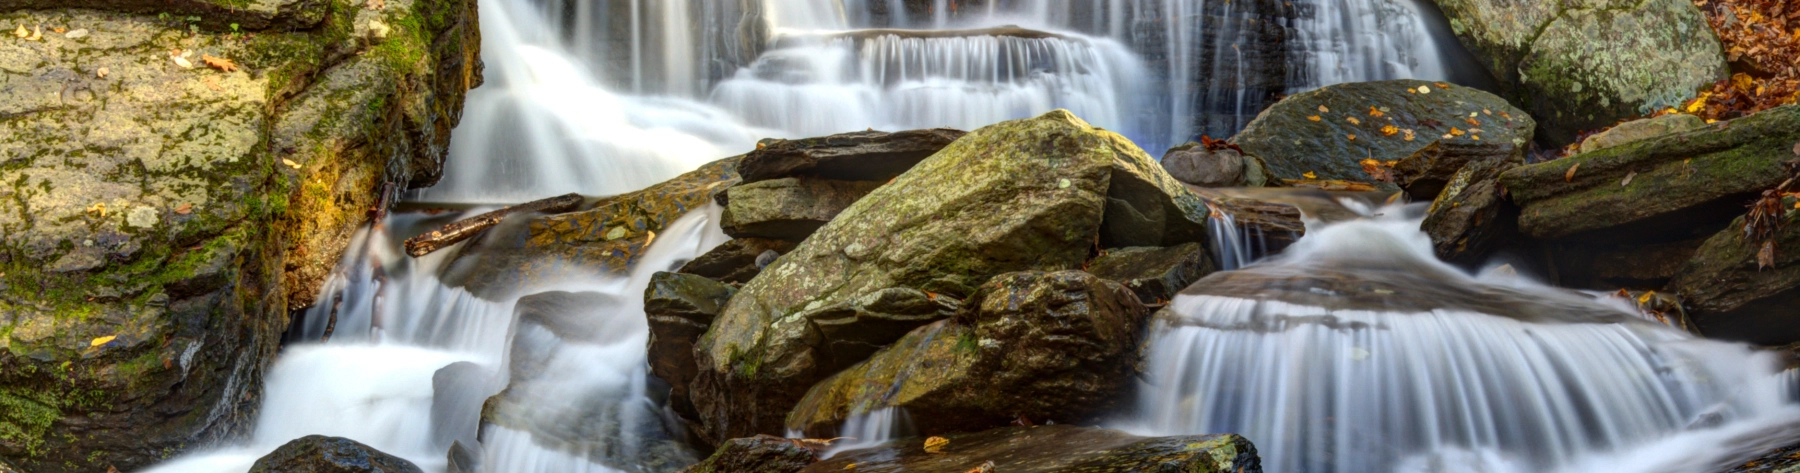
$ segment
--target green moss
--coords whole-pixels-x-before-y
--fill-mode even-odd
[[[60,402],[53,398],[46,397],[41,393],[36,393],[13,387],[0,388],[0,438],[9,442],[23,445],[27,455],[37,455],[43,453],[44,439],[52,424],[62,417]]]

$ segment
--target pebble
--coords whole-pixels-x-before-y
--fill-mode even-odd
[[[65,34],[65,38],[73,40],[74,39],[79,39],[87,37],[89,34],[89,30],[84,28],[79,29],[75,29],[70,31]]]

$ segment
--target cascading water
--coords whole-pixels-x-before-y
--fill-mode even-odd
[[[1256,442],[1266,472],[1523,471],[1705,471],[1741,457],[1743,439],[1755,431],[1759,446],[1795,438],[1800,411],[1790,403],[1773,355],[1755,354],[1742,345],[1704,340],[1640,318],[1586,294],[1543,286],[1499,273],[1474,278],[1433,258],[1430,241],[1403,209],[1389,207],[1385,216],[1316,228],[1275,260],[1209,278],[1177,297],[1154,329],[1138,412],[1120,426],[1154,435],[1237,432]],[[1681,462],[1624,462],[1677,438],[1690,443]]]

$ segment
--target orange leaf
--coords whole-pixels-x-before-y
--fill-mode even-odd
[[[1360,120],[1354,117],[1349,117],[1345,120],[1350,123],[1354,125],[1358,125],[1362,124]]]
[[[1393,125],[1388,125],[1383,127],[1380,131],[1383,136],[1393,136],[1399,132],[1398,128]]]
[[[1370,106],[1369,111],[1369,116],[1378,118],[1382,117],[1386,114],[1373,106]]]
[[[1477,127],[1481,126],[1481,123],[1477,119],[1473,118],[1469,118],[1464,120],[1472,126]]]
[[[1565,176],[1565,182],[1572,182],[1572,178],[1576,173],[1580,163],[1575,163],[1566,171]]]
[[[1331,111],[1324,105],[1320,105],[1318,108],[1319,112],[1324,113],[1328,113]]]
[[[184,203],[176,208],[175,211],[177,214],[186,215],[192,213],[193,203]]]
[[[1437,82],[1433,84],[1438,88],[1447,90],[1450,86],[1448,83],[1441,82]]]
[[[1465,132],[1458,128],[1453,127],[1448,134],[1455,136],[1461,136],[1465,134]]]
[[[230,59],[208,55],[203,55],[202,60],[206,65],[224,72],[235,72],[239,67]]]
[[[1314,122],[1318,122],[1322,120],[1322,117],[1321,117],[1317,115],[1313,115],[1308,117],[1309,120]]]

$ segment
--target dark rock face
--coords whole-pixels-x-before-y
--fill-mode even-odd
[[[1545,244],[1555,266],[1556,282],[1559,286],[1612,291],[1621,288],[1663,288],[1694,255],[1707,238],[1703,237],[1683,241],[1617,244],[1611,243],[1553,242]]]
[[[725,193],[725,209],[721,223],[722,231],[735,238],[766,238],[793,241],[803,240],[852,204],[883,183],[876,181],[842,181],[818,179],[802,179],[789,177],[747,183],[729,188]]]
[[[653,275],[645,295],[645,311],[649,321],[650,337],[648,344],[648,358],[652,373],[671,385],[669,405],[675,412],[691,422],[699,417],[690,400],[689,385],[696,375],[697,369],[694,359],[694,346],[696,341],[709,327],[736,290],[731,287],[701,276],[679,273],[659,272]]]
[[[767,435],[758,435],[754,437],[732,439],[726,442],[710,457],[699,463],[684,469],[680,473],[796,473],[819,461],[818,452],[798,441]]]
[[[1205,248],[1196,242],[1165,248],[1141,247],[1113,249],[1090,261],[1087,271],[1100,278],[1121,283],[1137,295],[1142,303],[1151,304],[1172,299],[1174,294],[1200,278],[1216,270]]]
[[[777,254],[784,254],[791,251],[797,246],[797,242],[782,240],[759,238],[738,238],[728,241],[682,266],[678,272],[698,275],[729,284],[741,284],[747,282],[761,272],[758,259],[771,250]]]
[[[767,142],[744,157],[738,169],[745,183],[800,176],[847,181],[885,181],[899,175],[963,136],[965,131],[941,128],[903,131],[891,133],[871,131],[840,134],[825,137]]]
[[[1428,210],[1421,229],[1431,237],[1436,255],[1444,261],[1471,266],[1482,263],[1495,247],[1517,237],[1517,223],[1518,209],[1506,196],[1506,191],[1498,183],[1500,174],[1521,164],[1518,156],[1503,158],[1486,158],[1468,162],[1447,181]]]
[[[1796,158],[1792,148],[1800,139],[1800,106],[1790,105],[1700,129],[1636,142],[1548,162],[1518,167],[1501,175],[1501,184],[1521,208],[1520,229],[1533,238],[1607,243],[1687,240],[1720,230],[1730,217],[1741,214],[1744,203],[1763,190],[1774,187],[1787,177],[1781,163]]]
[[[1393,168],[1394,182],[1407,192],[1412,198],[1419,201],[1439,199],[1458,174],[1476,162],[1483,169],[1491,168],[1495,163],[1506,161],[1523,164],[1523,148],[1508,143],[1486,144],[1480,142],[1440,141],[1431,144],[1398,161]],[[1481,172],[1477,177],[1492,180],[1498,175],[1490,172]]]
[[[177,452],[242,434],[260,406],[263,370],[273,359],[290,310],[308,306],[355,231],[387,195],[434,182],[461,111],[464,91],[481,83],[475,1],[391,1],[378,13],[350,0],[12,1],[0,2],[0,9],[17,24],[45,25],[40,41],[18,40],[1,61],[11,73],[0,79],[0,104],[12,126],[0,131],[5,157],[0,180],[20,184],[0,191],[0,389],[0,459],[24,471],[132,471]],[[168,56],[172,46],[233,60],[238,69],[184,68]],[[408,26],[382,41],[369,41],[368,19]],[[158,12],[200,18],[197,33],[184,22],[158,20]],[[73,38],[50,30],[53,25],[78,25],[89,34]]]
[[[1769,346],[1800,342],[1800,325],[1795,324],[1796,307],[1800,307],[1800,220],[1791,210],[1785,224],[1775,240],[1776,249],[1773,268],[1758,268],[1757,254],[1759,246],[1743,240],[1743,218],[1736,219],[1724,230],[1705,241],[1690,261],[1677,272],[1667,287],[1683,296],[1691,319],[1707,337],[1746,341]],[[1789,199],[1787,207],[1794,205]]]
[[[313,435],[291,441],[256,462],[249,473],[422,473],[421,469],[409,461],[382,452],[356,441],[344,438]]]
[[[1081,271],[1007,273],[985,284],[956,318],[919,328],[865,361],[816,385],[794,409],[786,427],[825,437],[851,415],[891,407],[905,408],[920,431],[927,434],[979,430],[1005,425],[1016,417],[1064,422],[1086,421],[1114,406],[1129,383],[1148,312],[1135,295],[1120,285]]]
[[[950,434],[941,453],[927,453],[922,448],[924,439],[900,439],[875,448],[845,452],[802,470],[811,473],[848,471],[848,465],[855,464],[854,471],[880,473],[965,473],[992,461],[995,472],[1016,473],[1101,473],[1124,472],[1161,473],[1261,473],[1260,458],[1249,440],[1234,434],[1163,437],[1138,437],[1115,430],[1057,425],[1033,427],[1006,427],[975,433]]]
[[[1463,145],[1467,150],[1458,154],[1491,156],[1511,154],[1531,140],[1537,126],[1531,117],[1499,97],[1473,88],[1413,80],[1372,82],[1340,84],[1290,96],[1266,110],[1231,140],[1248,154],[1263,159],[1274,178],[1299,179],[1312,172],[1316,179],[1366,181],[1372,178],[1363,169],[1362,160],[1399,161],[1438,141]],[[1483,146],[1494,148],[1478,152]]]

